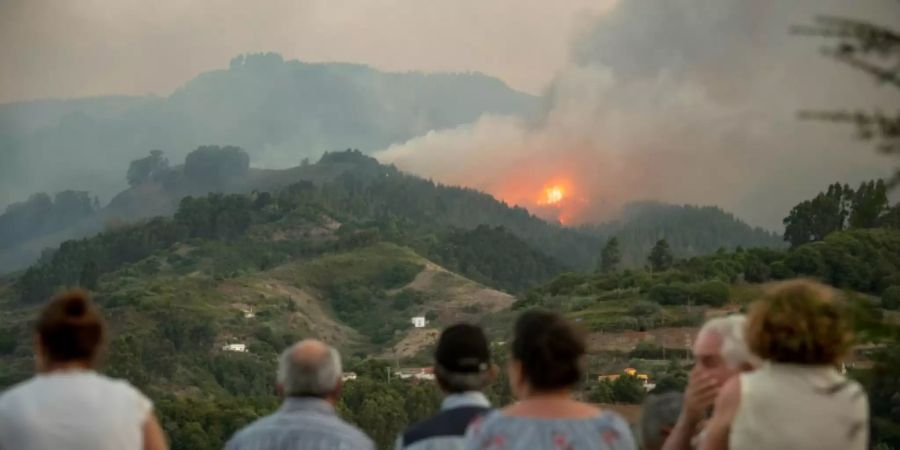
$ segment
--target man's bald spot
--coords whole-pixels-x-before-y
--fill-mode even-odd
[[[329,346],[323,342],[315,339],[306,339],[295,344],[291,349],[290,356],[292,360],[301,365],[316,365],[329,355],[331,350]]]
[[[279,359],[278,382],[284,391],[284,395],[293,396],[324,396],[332,393],[339,388],[342,367],[339,354],[337,350],[324,342],[313,339],[306,339],[295,344],[285,350],[281,355]]]

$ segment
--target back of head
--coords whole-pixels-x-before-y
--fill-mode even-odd
[[[755,367],[759,365],[760,359],[749,348],[746,341],[746,331],[747,321],[745,316],[740,314],[734,314],[709,320],[703,325],[698,333],[698,338],[706,333],[717,333],[722,339],[721,356],[729,367],[737,369],[746,366]]]
[[[298,397],[315,397],[324,398],[334,394],[338,387],[342,372],[340,355],[336,349],[322,342],[314,340],[305,340],[297,343],[285,350],[279,358],[278,377],[278,382],[282,389],[285,396]]]
[[[752,305],[748,318],[747,338],[750,349],[762,358],[776,362],[810,365],[825,365],[836,364],[849,348],[851,340],[848,326],[837,304],[831,289],[817,282],[806,280],[793,280],[778,285]]]
[[[654,450],[662,448],[666,438],[678,420],[682,408],[683,398],[682,394],[677,392],[671,392],[663,394],[648,396],[643,403],[639,420],[637,424],[637,431],[638,437],[646,450]]]
[[[443,331],[438,341],[435,351],[435,374],[438,382],[443,390],[452,393],[481,390],[491,379],[491,366],[490,351],[488,341],[482,329],[476,325],[461,323],[449,327]]]
[[[586,345],[584,333],[557,313],[532,309],[522,314],[515,324],[512,356],[521,363],[523,376],[535,391],[542,391],[570,387],[576,384],[582,379],[583,369],[583,357],[586,351]]]
[[[91,365],[95,363],[105,343],[106,326],[97,309],[86,292],[81,290],[69,290],[54,297],[42,311],[36,324],[36,332],[39,338],[44,358],[50,363],[81,362]]]

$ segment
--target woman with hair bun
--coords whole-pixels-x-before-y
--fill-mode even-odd
[[[628,424],[620,416],[572,399],[572,390],[584,377],[583,361],[586,350],[585,338],[582,332],[558,314],[546,311],[532,310],[522,314],[515,324],[511,363],[508,368],[510,388],[519,401],[503,410],[493,412],[470,426],[467,433],[467,449],[472,450],[522,450],[526,449],[581,450],[632,450],[636,448]]]
[[[864,450],[868,444],[868,404],[866,394],[860,385],[841,374],[837,369],[852,341],[844,315],[836,303],[832,289],[813,281],[795,280],[783,283],[753,304],[748,315],[746,337],[750,350],[767,362],[755,371],[731,378],[720,390],[702,449],[709,450],[789,449],[794,450]]]
[[[154,414],[151,401],[128,383],[98,374],[95,369],[106,343],[106,325],[85,291],[71,290],[54,297],[42,311],[35,325],[35,357],[38,373],[32,378],[12,387],[0,396],[0,449],[31,450],[163,450],[167,448],[162,430]]]

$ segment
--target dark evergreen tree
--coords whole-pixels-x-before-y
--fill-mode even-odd
[[[657,272],[666,270],[672,266],[674,259],[668,243],[665,239],[659,239],[656,243],[648,257],[648,261],[651,271]]]
[[[785,240],[796,246],[809,242],[822,240],[831,233],[845,229],[847,220],[852,208],[854,193],[850,186],[834,183],[828,187],[827,192],[820,192],[815,198],[803,202],[794,207],[789,214],[783,221],[785,225]]]
[[[879,179],[862,183],[853,195],[852,206],[852,210],[849,217],[849,228],[873,228],[879,226],[879,220],[889,209],[889,205],[887,195],[887,188],[883,180]]]
[[[612,237],[607,242],[601,253],[600,270],[601,272],[606,273],[615,270],[621,261],[622,254],[617,237]]]

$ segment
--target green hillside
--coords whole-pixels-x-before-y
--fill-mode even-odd
[[[858,357],[866,361],[892,361],[900,301],[900,230],[842,226],[821,240],[785,248],[722,248],[704,256],[683,257],[658,239],[643,269],[612,264],[602,274],[594,269],[603,241],[597,232],[569,229],[547,223],[474,190],[443,186],[401,172],[354,151],[327,154],[320,162],[267,176],[271,189],[183,197],[171,216],[112,224],[95,236],[65,242],[25,270],[0,278],[0,387],[28,377],[32,370],[29,324],[42,304],[60,287],[80,285],[93,291],[114,332],[105,371],[132,381],[154,400],[175,449],[215,449],[237,428],[275,408],[273,375],[277,352],[299,338],[314,336],[334,343],[345,355],[347,369],[357,372],[359,379],[348,384],[340,408],[343,415],[372,434],[381,448],[389,448],[398,430],[436,409],[440,398],[433,384],[410,385],[390,376],[392,368],[425,365],[440,327],[462,320],[484,324],[502,361],[510,325],[519,310],[537,306],[559,310],[590,330],[590,375],[617,373],[630,366],[648,375],[661,390],[684,387],[691,338],[705,318],[744,308],[768,283],[797,276],[815,277],[847,291],[848,309],[865,349]],[[241,152],[215,148],[200,159],[204,171],[183,167],[157,173],[168,174],[155,193],[139,195],[169,198],[200,178],[214,184],[219,174],[234,171]],[[629,376],[617,382],[587,382],[580,395],[599,403],[638,403],[646,392]],[[699,217],[728,217],[719,210],[688,207],[657,208],[676,217],[690,217],[671,227],[658,212],[650,222],[662,224],[664,236],[686,236]],[[765,233],[741,234],[742,225],[732,218],[722,221],[723,239],[769,239]],[[868,370],[856,373],[875,392],[886,395],[896,388]],[[894,423],[884,418],[892,405],[873,402],[880,424],[877,435],[888,440]],[[501,379],[489,393],[500,404],[509,403],[511,395]],[[412,328],[411,317],[427,317],[428,327]],[[876,208],[882,217],[894,217],[885,200]],[[636,231],[637,243],[660,236]],[[619,236],[629,236],[627,222],[616,228]],[[247,352],[226,351],[228,345],[243,345]],[[292,175],[311,177],[286,184]]]
[[[164,154],[156,152],[132,162],[127,177],[133,185],[100,209],[85,192],[58,193],[54,199],[40,193],[0,214],[0,272],[23,269],[40,257],[45,248],[57,246],[65,240],[89,236],[113,226],[175,213],[185,196],[203,196],[211,192],[227,194],[259,194],[265,199],[277,192],[313,192],[303,201],[331,211],[340,223],[364,226],[414,245],[417,250],[483,282],[493,278],[497,287],[517,292],[565,269],[595,270],[603,243],[613,235],[621,239],[625,266],[639,267],[651,247],[660,237],[669,239],[676,257],[689,257],[740,246],[782,247],[784,242],[770,233],[750,227],[717,208],[653,204],[632,206],[619,222],[575,229],[544,222],[520,207],[507,205],[484,193],[470,189],[441,185],[381,164],[357,151],[325,153],[318,162],[283,170],[251,169],[246,153],[235,147],[202,146],[191,153],[182,165],[170,165]],[[520,264],[503,269],[523,272],[512,274],[485,274],[479,264],[491,255],[508,255],[515,246]],[[530,253],[525,247],[533,248],[557,262]],[[503,231],[489,228],[475,229],[483,224]]]

